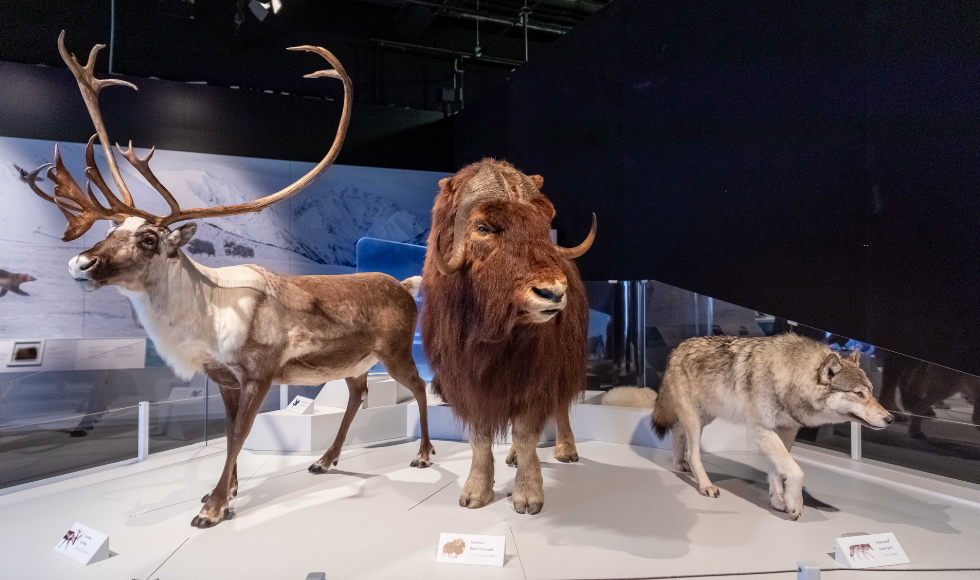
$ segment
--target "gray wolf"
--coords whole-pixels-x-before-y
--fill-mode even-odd
[[[871,383],[859,365],[859,350],[846,359],[819,342],[794,334],[783,334],[771,337],[737,338],[725,336],[693,338],[685,341],[671,354],[653,414],[653,426],[660,438],[673,428],[674,466],[681,471],[694,471],[702,496],[717,497],[721,491],[707,478],[700,456],[701,429],[716,418],[747,425],[761,450],[771,461],[768,477],[771,506],[797,520],[803,513],[802,487],[803,472],[789,454],[799,428],[851,421],[876,429],[883,429],[893,422],[893,418],[873,397]]]

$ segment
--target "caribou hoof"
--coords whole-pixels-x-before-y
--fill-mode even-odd
[[[328,472],[329,466],[324,466],[319,461],[310,465],[307,471],[312,474],[323,474]],[[336,462],[333,463],[336,465]]]
[[[229,519],[230,515],[230,508],[226,506],[219,511],[220,515],[215,516],[210,514],[203,513],[206,508],[202,509],[202,513],[200,513],[192,519],[191,526],[196,528],[203,529],[213,527],[225,519]]]

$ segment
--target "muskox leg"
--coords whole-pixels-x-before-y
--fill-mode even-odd
[[[572,462],[577,462],[579,458],[569,418],[570,410],[564,411],[559,411],[555,418],[557,427],[556,442],[554,453],[554,457],[560,461],[565,463]]]
[[[334,442],[321,458],[307,469],[314,474],[326,473],[329,468],[337,463],[350,426],[358,410],[367,396],[367,372],[359,376],[345,379],[349,389],[349,401],[342,422]]]
[[[535,417],[525,416],[517,416],[513,421],[512,437],[518,464],[515,479],[515,488],[512,498],[514,508],[518,513],[535,514],[540,512],[544,504],[543,481],[539,459],[537,455],[537,446],[540,439],[544,421]]]
[[[232,386],[219,385],[219,389],[226,412],[226,419],[225,424],[227,453],[231,453],[231,450],[234,446],[234,426],[240,400],[241,388],[236,385]],[[233,469],[231,484],[230,483],[228,500],[236,496],[238,490],[237,467],[237,461]],[[201,503],[207,503],[210,493],[203,496]]]
[[[472,453],[472,460],[470,472],[459,500],[460,506],[473,509],[482,507],[492,502],[494,498],[493,486],[494,478],[494,460],[492,452],[492,438],[489,431],[477,432],[476,428],[470,428],[470,441]]]
[[[239,454],[256,416],[271,386],[271,378],[260,381],[247,381],[241,395],[232,433],[233,438],[229,441],[225,465],[219,481],[198,514],[193,519],[190,525],[200,528],[207,528],[215,525],[229,515],[228,500],[232,479]]]
[[[416,457],[411,463],[411,467],[425,468],[431,465],[430,454],[435,454],[435,450],[430,441],[429,436],[427,417],[427,399],[425,387],[425,383],[420,377],[411,354],[411,347],[407,345],[401,352],[392,356],[379,357],[388,372],[397,382],[410,390],[415,398],[418,405],[420,422],[421,438],[419,451]]]

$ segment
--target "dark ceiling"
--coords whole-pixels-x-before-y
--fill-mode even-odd
[[[488,93],[525,59],[525,32],[521,17],[525,0],[282,0],[281,10],[258,19],[249,0],[114,0],[113,73],[237,88],[316,96],[331,96],[332,87],[302,80],[302,76],[318,65],[308,58],[285,51],[286,47],[310,43],[330,49],[340,58],[354,82],[356,102],[452,112]],[[95,43],[110,44],[112,4],[109,0],[47,0],[43,2],[6,2],[0,22],[0,60],[64,67],[56,51],[56,37],[65,28],[69,50],[82,55]],[[527,52],[531,56],[601,8],[609,0],[528,0]],[[99,71],[108,72],[109,50],[100,55]],[[479,57],[476,48],[479,25]]]

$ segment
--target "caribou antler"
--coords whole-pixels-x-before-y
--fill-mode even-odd
[[[97,53],[104,45],[95,45],[85,66],[80,65],[74,55],[70,55],[64,47],[64,30],[58,40],[60,54],[76,78],[97,132],[89,140],[86,150],[86,175],[89,180],[86,196],[63,165],[56,145],[54,166],[45,164],[26,176],[29,186],[41,198],[56,205],[66,216],[68,224],[63,240],[70,241],[82,236],[97,220],[122,220],[127,216],[139,217],[163,227],[185,220],[241,214],[260,211],[301,191],[328,168],[336,160],[346,135],[352,108],[352,83],[341,64],[332,53],[320,47],[306,46],[293,47],[288,50],[302,50],[319,54],[331,64],[334,68],[305,75],[305,78],[330,77],[340,79],[344,85],[344,102],[342,115],[333,144],[323,159],[303,177],[280,191],[251,202],[228,206],[182,210],[174,197],[150,170],[149,162],[156,148],[151,149],[144,159],[136,154],[131,141],[126,151],[115,145],[120,153],[168,203],[171,211],[167,216],[156,216],[135,207],[131,193],[124,182],[116,164],[101,117],[98,101],[99,90],[104,86],[123,85],[136,89],[136,85],[116,79],[94,79],[94,66]],[[108,160],[111,173],[122,198],[118,198],[105,182],[95,161],[94,142],[98,138]],[[48,176],[55,184],[54,196],[47,194],[38,187],[36,181],[38,173],[48,167]],[[105,198],[108,206],[103,205],[90,190],[92,182]]]

